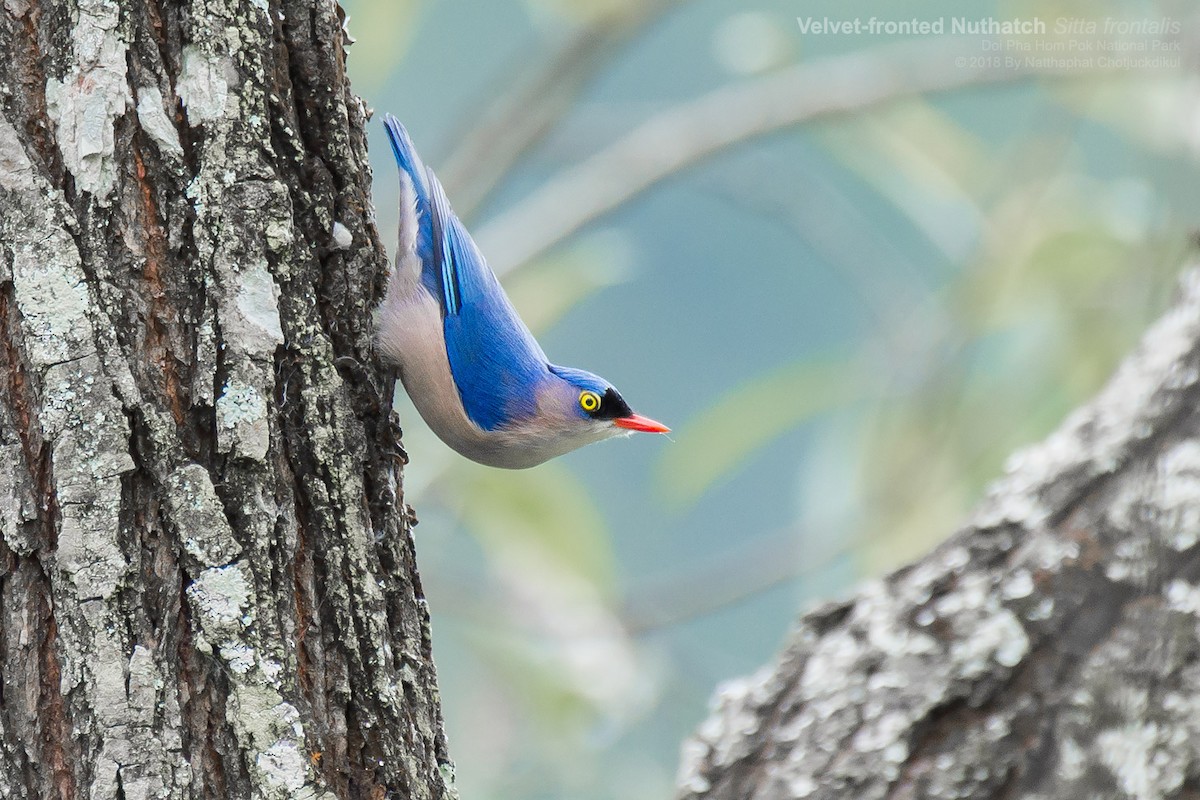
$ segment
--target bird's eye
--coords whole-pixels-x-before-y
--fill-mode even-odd
[[[587,413],[593,413],[597,411],[601,404],[601,399],[599,395],[591,391],[585,391],[580,394],[579,403],[580,407]]]

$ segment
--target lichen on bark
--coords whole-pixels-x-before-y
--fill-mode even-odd
[[[0,503],[0,673],[0,797],[441,798],[453,796],[425,609],[400,488],[388,373],[374,361],[369,320],[387,269],[370,207],[363,106],[345,80],[342,10],[326,0],[173,3],[5,2],[0,17],[0,103]]]

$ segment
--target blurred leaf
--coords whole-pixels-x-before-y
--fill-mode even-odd
[[[959,261],[966,257],[978,238],[981,216],[976,199],[989,172],[988,152],[981,142],[961,125],[926,101],[917,97],[828,131],[822,139],[829,152],[911,221],[949,260]]]
[[[876,151],[913,184],[934,186],[947,193],[958,194],[965,190],[978,189],[996,168],[991,159],[994,155],[980,138],[928,99],[914,98],[884,108],[862,117],[862,136],[874,145],[861,151],[865,153]],[[868,170],[865,175],[869,178],[873,171]]]
[[[588,22],[600,18],[624,13],[645,0],[524,0],[534,11],[549,12],[576,22]]]
[[[752,75],[781,66],[794,60],[797,41],[791,32],[796,23],[791,17],[781,14],[770,14],[761,10],[739,10],[728,15],[718,23],[713,35],[712,49],[715,60],[733,75]]]
[[[1200,90],[1193,76],[1185,72],[1179,75],[1166,72],[1152,80],[1115,81],[1092,85],[1054,87],[1056,96],[1064,106],[1070,107],[1074,112],[1102,123],[1108,128],[1127,137],[1129,141],[1172,156],[1181,155],[1194,159],[1200,142],[1192,110],[1200,97]]]
[[[478,652],[482,662],[497,673],[505,685],[519,696],[520,704],[530,706],[534,712],[532,717],[550,740],[564,747],[564,756],[577,746],[580,729],[591,724],[597,710],[569,681],[570,675],[558,660],[548,657],[544,649],[531,646],[529,642],[515,638],[511,630],[474,628],[470,636],[471,643]],[[563,734],[575,734],[564,742]]]
[[[393,75],[406,54],[416,29],[420,0],[387,0],[383,2],[371,2],[367,0],[344,0],[343,5],[350,16],[348,26],[350,33],[356,39],[353,55],[356,90],[369,97],[390,83]]]
[[[632,257],[630,246],[622,234],[615,232],[603,232],[586,236],[577,244],[560,251],[554,256],[532,262],[504,279],[505,288],[529,328],[536,333],[549,328],[577,304],[599,289],[619,283],[628,272]]]
[[[587,490],[568,469],[552,462],[530,470],[513,471],[491,469],[463,462],[456,471],[456,495],[466,501],[462,511],[464,520],[492,559],[501,558],[505,552],[518,548],[530,548],[559,568],[589,581],[603,594],[613,589],[613,557],[603,518]]]
[[[649,677],[639,664],[636,646],[614,612],[614,565],[608,537],[599,511],[584,488],[567,469],[553,463],[518,473],[472,466],[458,471],[464,521],[482,547],[500,592],[491,601],[497,618],[477,633],[476,645],[488,649],[482,656],[529,702],[539,707],[539,723],[556,729],[557,733],[578,733],[579,725],[595,723],[600,717],[616,719],[639,707],[647,697]]]
[[[657,469],[657,478],[671,502],[677,506],[691,505],[715,483],[741,466],[759,449],[807,419],[855,396],[861,385],[861,380],[853,363],[805,362],[786,366],[777,372],[762,376],[734,390],[684,425],[678,432],[676,446],[666,449]]]

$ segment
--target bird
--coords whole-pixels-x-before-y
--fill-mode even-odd
[[[440,181],[422,162],[404,126],[390,113],[384,122],[400,177],[399,247],[383,300],[376,313],[376,343],[381,355],[397,366],[401,382],[425,423],[445,444],[467,458],[492,467],[520,469],[534,466],[588,444],[635,432],[668,433],[668,426],[634,412],[612,384],[591,372],[552,364],[518,314],[475,242],[450,206]]]

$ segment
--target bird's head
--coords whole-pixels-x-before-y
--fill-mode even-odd
[[[658,422],[634,412],[616,389],[603,378],[583,370],[549,365],[550,372],[557,380],[554,387],[555,403],[560,413],[574,424],[604,431],[603,438],[638,431],[656,433],[667,433],[670,429]]]
[[[548,374],[537,391],[536,412],[519,426],[524,434],[542,440],[537,448],[547,457],[567,452],[590,443],[635,432],[666,433],[670,429],[656,421],[634,412],[616,389],[604,379],[583,370],[548,364]]]

